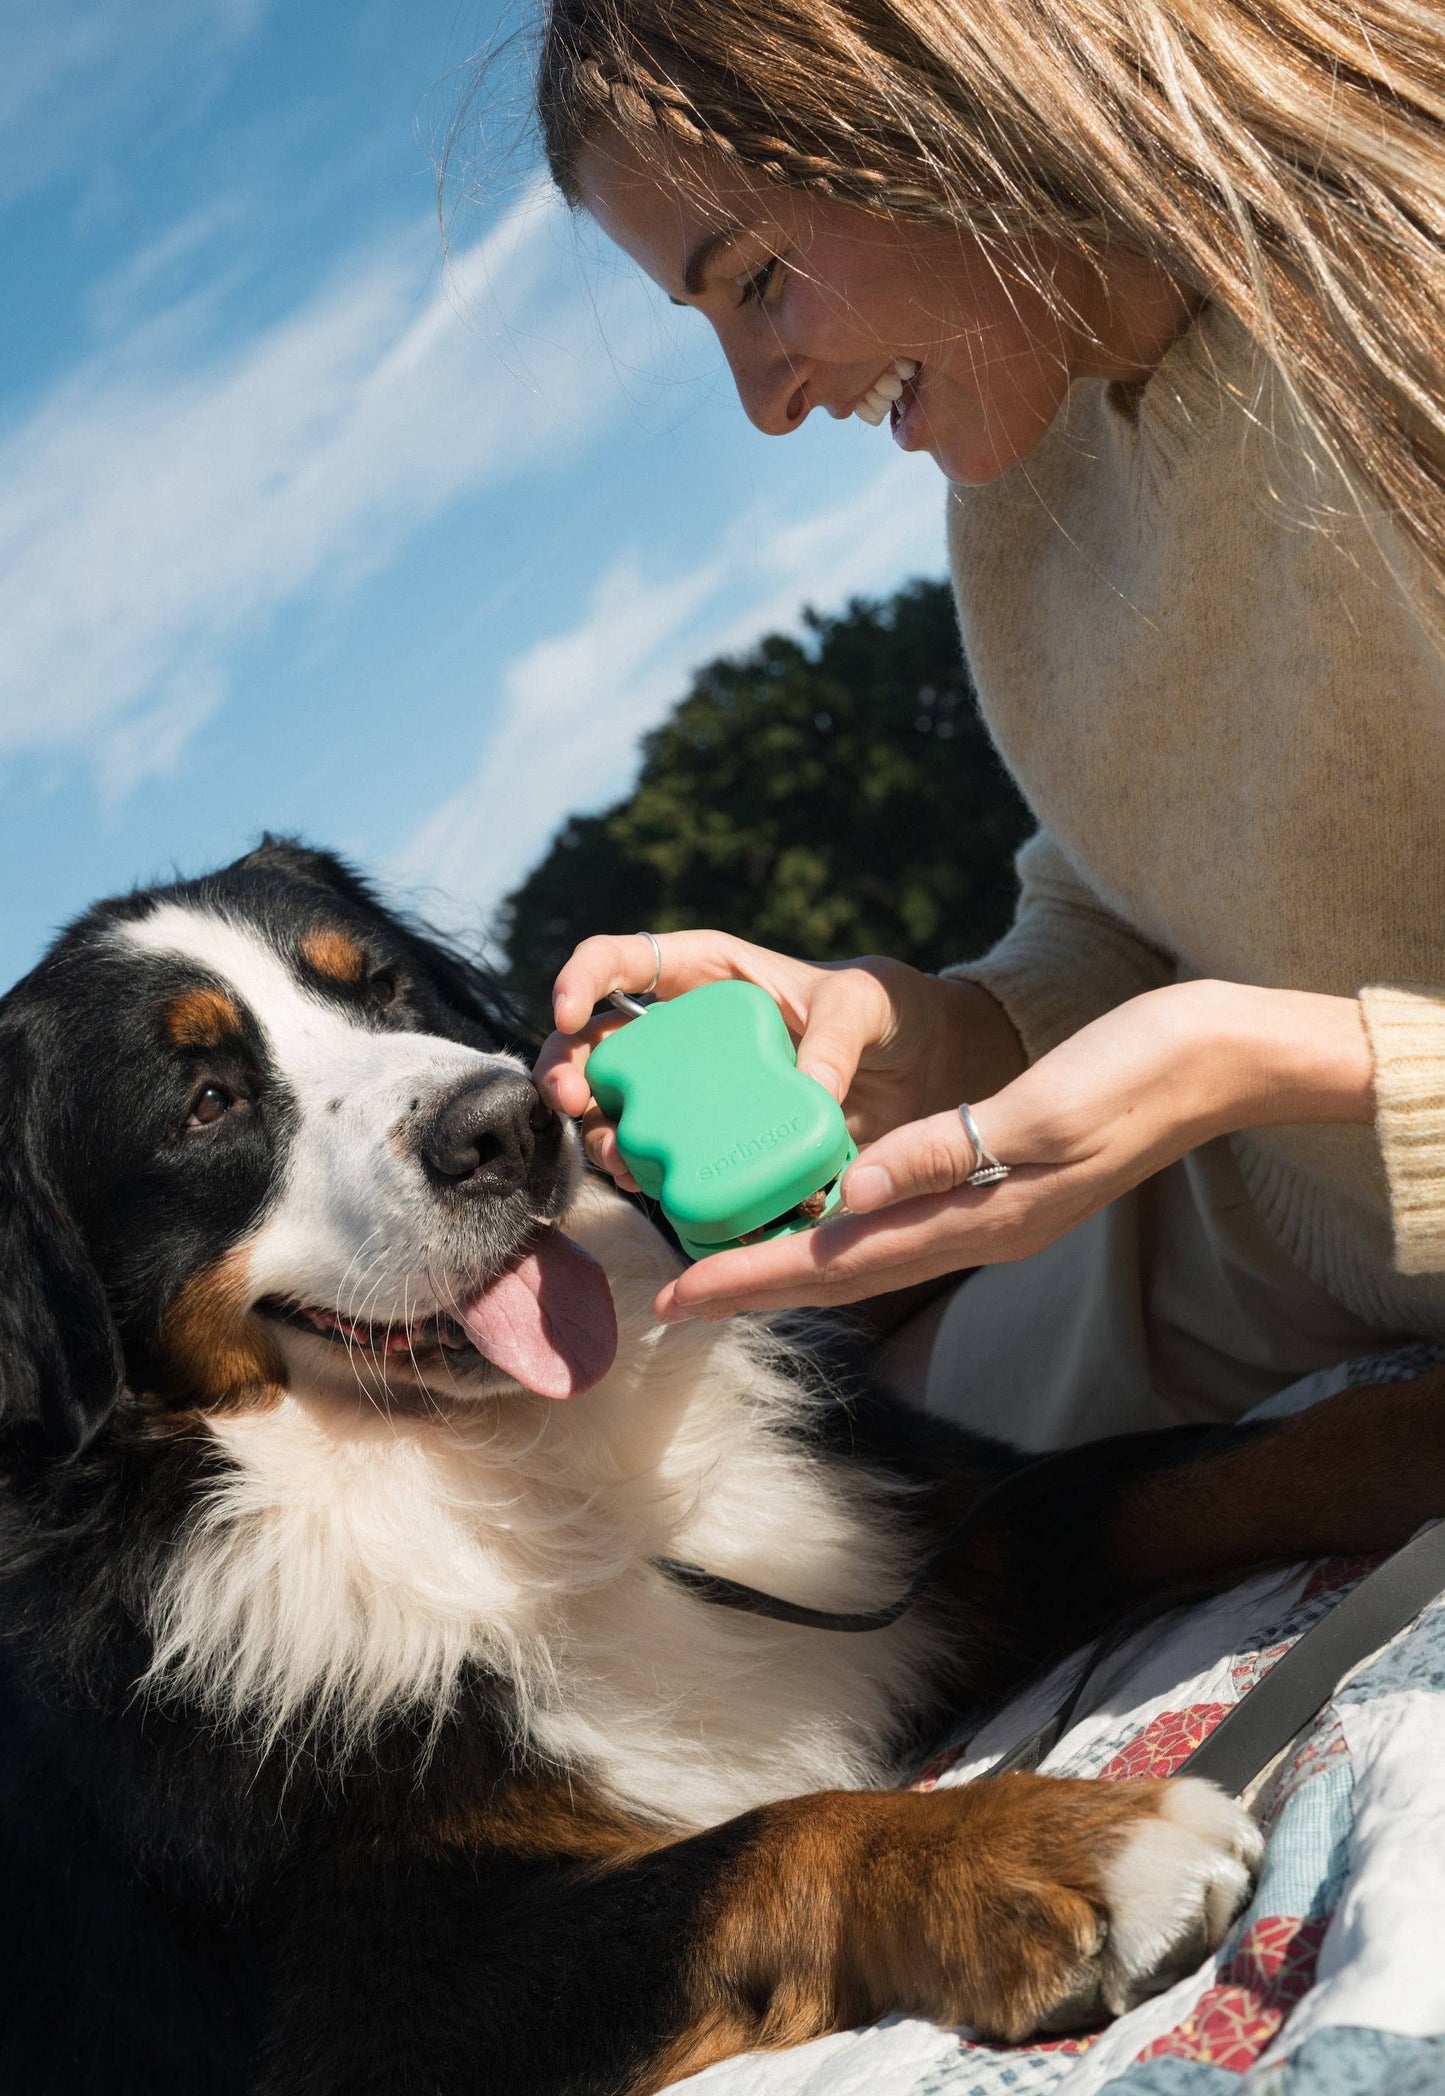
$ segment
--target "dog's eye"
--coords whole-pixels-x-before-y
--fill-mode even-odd
[[[368,986],[369,994],[372,1002],[384,1008],[394,1003],[397,995],[397,984],[394,975],[385,969],[376,971],[369,977]]]
[[[189,1126],[210,1126],[222,1119],[235,1102],[233,1094],[221,1086],[211,1083],[202,1088],[192,1102],[188,1120]]]

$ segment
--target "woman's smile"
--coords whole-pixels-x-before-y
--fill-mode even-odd
[[[900,402],[906,388],[916,382],[921,366],[915,359],[895,358],[852,407],[851,413],[876,427],[887,417],[891,417],[896,433],[902,414]]]

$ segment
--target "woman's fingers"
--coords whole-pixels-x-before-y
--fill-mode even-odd
[[[1171,989],[1144,994],[1071,1037],[973,1109],[982,1140],[1012,1170],[1004,1180],[977,1189],[966,1184],[980,1158],[956,1108],[892,1128],[867,1149],[843,1177],[843,1197],[852,1213],[825,1221],[812,1232],[707,1258],[682,1274],[657,1299],[661,1318],[724,1316],[740,1310],[849,1303],[933,1276],[1030,1257],[1222,1126],[1201,1108],[1190,1083],[1190,1023],[1201,1033],[1193,1050],[1211,1052],[1218,1028],[1207,1002],[1194,1020]]]
[[[559,974],[554,989],[555,1031],[542,1047],[534,1072],[539,1091],[552,1108],[582,1121],[588,1155],[622,1185],[632,1186],[612,1135],[597,1118],[585,1068],[592,1048],[605,1033],[627,1020],[619,1013],[594,1016],[594,1009],[615,990],[637,993],[653,988],[665,999],[707,982],[742,979],[756,984],[774,999],[798,1045],[798,1064],[841,1102],[848,1098],[862,1059],[894,1030],[897,1012],[887,981],[890,963],[870,959],[824,969],[720,933],[706,930],[662,934],[656,940],[645,934],[595,936],[581,943]]]
[[[847,1097],[863,1054],[883,1035],[892,1019],[891,1002],[879,979],[865,968],[852,967],[842,970],[820,971],[812,991],[797,1052],[798,1068],[818,1081],[840,1102]]]
[[[585,1074],[585,1065],[593,1047],[609,1033],[629,1021],[622,1012],[601,1015],[576,1033],[553,1032],[545,1041],[533,1069],[533,1081],[548,1104],[575,1119],[581,1117],[591,1103],[591,1093]]]
[[[534,1082],[545,1101],[555,1109],[573,1118],[579,1117],[587,1107],[590,1092],[583,1070],[591,1044],[580,1036],[552,1033],[544,1044],[533,1070]]]
[[[950,1193],[965,1185],[980,1159],[956,1109],[896,1128],[871,1145],[848,1170],[842,1186],[843,1201],[856,1214],[869,1214],[903,1200]]]
[[[612,1124],[606,1121],[598,1109],[592,1105],[581,1118],[581,1134],[585,1152],[592,1163],[613,1178],[616,1184],[625,1191],[639,1191],[637,1183],[623,1160]]]
[[[815,1058],[828,1068],[814,1070],[841,1099],[866,1042],[866,1026],[846,1024],[832,976],[809,963],[799,962],[713,930],[658,934],[656,947],[648,934],[598,935],[581,942],[560,972],[554,985],[553,1006],[556,1030],[546,1041],[535,1065],[535,1081],[550,1105],[576,1118],[583,1114],[591,1100],[584,1069],[592,1047],[611,1028],[626,1021],[622,1014],[593,1017],[594,1008],[616,990],[637,994],[653,989],[667,999],[704,983],[735,978],[755,982],[773,996],[795,1034],[813,1025],[809,990],[820,980],[827,989],[823,1026],[814,1043]],[[881,994],[868,977],[858,978],[872,987],[874,1003]]]
[[[692,1317],[721,1318],[742,1310],[764,1311],[795,1307],[815,1307],[848,1299],[837,1291],[847,1283],[835,1259],[820,1256],[823,1248],[817,1241],[842,1226],[831,1226],[735,1251],[715,1254],[692,1265],[661,1291],[653,1308],[660,1321],[673,1322]],[[892,1285],[871,1275],[860,1293],[875,1294]]]
[[[637,1191],[637,1184],[622,1159],[613,1125],[605,1119],[591,1096],[585,1073],[585,1062],[593,1046],[619,1025],[628,1023],[622,1013],[600,1017],[577,1035],[551,1034],[539,1055],[532,1077],[545,1101],[579,1123],[582,1142],[589,1161],[608,1174],[626,1191]]]
[[[639,995],[652,988],[661,998],[672,998],[702,984],[722,980],[744,980],[756,983],[775,999],[795,1036],[803,1033],[817,982],[832,972],[715,930],[702,929],[656,934],[656,955],[650,935],[597,935],[580,943],[560,972],[554,986],[554,1019],[559,1032],[575,1032],[585,1025],[595,1006],[616,989]]]
[[[626,935],[598,935],[581,942],[564,965],[554,984],[553,1009],[555,1026],[561,1034],[578,1034],[587,1023],[596,1005],[615,991],[644,993],[653,988],[663,941],[658,939],[658,953],[654,952],[652,939],[642,933]]]
[[[740,1311],[840,1305],[896,1290],[979,1262],[981,1238],[993,1240],[998,1226],[975,1205],[983,1196],[938,1198],[875,1217],[849,1217],[766,1243],[710,1256],[689,1267],[658,1294],[654,1313],[666,1323],[690,1317],[720,1318]]]
[[[595,1006],[616,990],[640,995],[652,991],[667,999],[706,982],[737,977],[757,981],[771,991],[778,971],[797,971],[805,966],[717,931],[704,929],[654,935],[640,934],[594,936],[580,943],[558,975],[553,992],[554,1021],[559,1032],[576,1033],[586,1024]]]

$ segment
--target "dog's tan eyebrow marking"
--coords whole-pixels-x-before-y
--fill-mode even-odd
[[[333,929],[314,929],[304,934],[300,942],[301,956],[315,972],[332,982],[349,987],[358,986],[365,978],[367,965],[366,956],[360,945],[347,934]]]
[[[242,1021],[236,1005],[227,994],[215,988],[205,987],[185,991],[169,1000],[162,1012],[161,1025],[166,1038],[174,1048],[196,1050],[215,1049],[239,1038],[242,1032]]]

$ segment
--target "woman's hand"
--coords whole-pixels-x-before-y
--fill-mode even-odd
[[[798,1065],[842,1101],[851,1133],[861,1145],[962,1098],[990,1094],[1023,1067],[1023,1055],[1013,1028],[995,1001],[975,986],[924,974],[897,961],[873,957],[828,967],[795,960],[720,933],[693,931],[660,936],[661,971],[655,988],[668,998],[708,981],[732,978],[755,982],[774,998],[798,1047]],[[623,1187],[633,1189],[611,1128],[592,1103],[584,1068],[592,1045],[624,1019],[619,1015],[591,1020],[592,1008],[613,990],[640,991],[651,985],[656,960],[648,937],[594,937],[580,944],[557,978],[553,996],[557,1030],[543,1047],[535,1077],[548,1103],[581,1120],[587,1153]]]
[[[703,1259],[662,1290],[655,1311],[665,1320],[806,1305],[841,1305],[972,1267],[1025,1258],[1196,1145],[1230,1129],[1308,1121],[1369,1121],[1373,1112],[1372,1065],[1359,1009],[1354,999],[1200,982],[1170,986],[1136,998],[1084,1028],[973,1109],[983,1138],[1013,1172],[994,1186],[972,1189],[965,1182],[976,1161],[955,1106],[885,1133],[845,1174],[842,1197],[853,1213],[807,1232]]]

